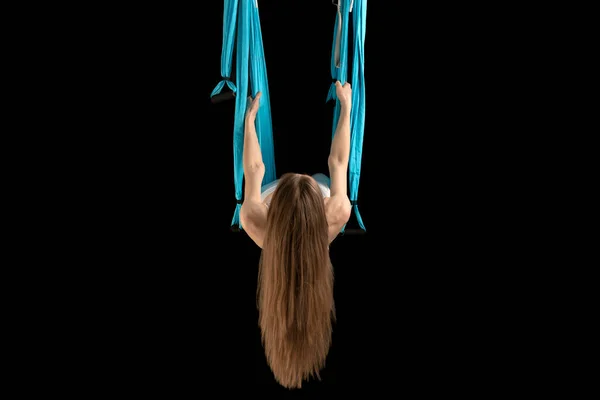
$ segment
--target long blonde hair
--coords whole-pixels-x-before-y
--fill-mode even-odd
[[[334,273],[329,254],[328,228],[322,195],[314,180],[306,175],[288,173],[282,176],[272,197],[267,218],[267,224],[260,261],[257,290],[257,305],[259,313],[259,324],[267,361],[278,383],[289,389],[301,388],[302,382],[314,377],[321,379],[319,372],[324,368],[332,337],[332,324],[335,320],[335,308],[333,294]]]

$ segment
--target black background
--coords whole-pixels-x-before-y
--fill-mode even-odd
[[[494,32],[485,31],[486,22],[471,18],[466,9],[392,6],[388,2],[372,1],[368,4],[365,50],[366,122],[358,203],[367,231],[366,235],[337,237],[330,250],[336,274],[335,295],[338,320],[322,382],[310,381],[299,394],[332,391],[364,395],[358,391],[389,390],[424,393],[477,393],[482,384],[495,390],[511,374],[498,369],[509,353],[510,330],[496,322],[505,317],[499,310],[498,282],[507,279],[510,249],[519,244],[499,228],[510,221],[505,207],[516,201],[498,188],[505,184],[499,176],[501,168],[510,168],[510,161],[501,161],[515,105],[506,101],[511,64],[501,57]],[[96,149],[108,149],[97,166],[100,184],[90,196],[98,204],[93,213],[98,239],[86,242],[98,268],[93,271],[101,296],[81,314],[99,322],[92,360],[106,366],[99,375],[105,385],[128,382],[132,391],[196,396],[211,392],[287,393],[276,384],[265,360],[258,329],[255,295],[259,249],[245,234],[229,231],[235,205],[233,175],[233,102],[211,104],[210,93],[220,80],[223,4],[219,0],[188,7],[123,10],[123,25],[108,25],[98,34],[110,36],[113,44],[94,60],[96,104],[93,124]],[[326,103],[336,7],[326,0],[310,2],[258,1],[271,102],[277,172],[325,173],[332,126],[332,103]]]

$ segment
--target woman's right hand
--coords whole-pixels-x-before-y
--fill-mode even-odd
[[[339,80],[335,82],[336,90],[336,94],[340,102],[341,106],[345,107],[350,109],[351,105],[352,93],[351,84],[347,81],[343,86]]]
[[[262,93],[259,91],[254,99],[253,100],[251,96],[248,96],[247,100],[246,109],[246,113],[245,118],[250,121],[254,123],[259,106]]]

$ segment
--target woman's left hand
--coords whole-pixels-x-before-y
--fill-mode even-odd
[[[254,121],[255,118],[259,107],[260,99],[262,93],[259,91],[254,99],[253,100],[251,96],[248,96],[247,103],[247,105],[246,118],[252,120],[250,121]]]

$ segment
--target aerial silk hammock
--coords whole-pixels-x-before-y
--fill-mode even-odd
[[[236,205],[231,224],[233,230],[243,229],[239,218],[242,201],[243,179],[243,148],[244,126],[247,99],[250,94],[254,98],[258,92],[262,92],[261,103],[255,120],[256,130],[265,168],[265,173],[262,184],[270,183],[276,179],[276,174],[271,114],[267,74],[257,0],[224,0],[222,53],[221,58],[221,80],[211,93],[211,100],[216,103],[235,98],[233,144],[234,182]],[[365,119],[364,45],[365,37],[367,0],[338,0],[337,8],[331,57],[331,72],[332,82],[326,101],[335,100],[333,120],[332,139],[339,119],[340,103],[335,94],[335,81],[339,80],[343,85],[347,80],[349,15],[352,13],[353,32],[352,103],[350,120],[351,144],[348,171],[348,184],[350,201],[360,230],[347,230],[344,225],[341,232],[350,231],[354,233],[366,231],[357,204],[358,190],[360,178]],[[232,80],[233,58],[234,46],[236,50],[235,81]],[[226,85],[230,91],[223,91]]]

